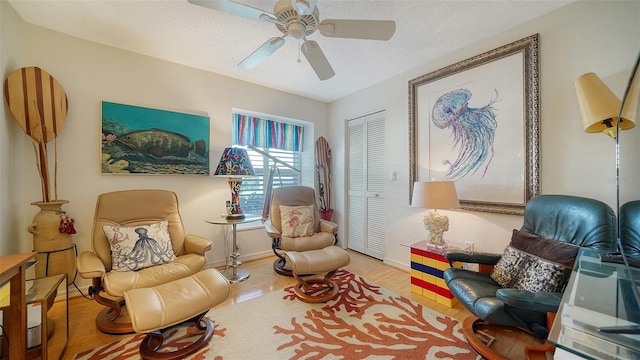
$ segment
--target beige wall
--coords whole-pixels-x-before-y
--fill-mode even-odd
[[[21,245],[22,241],[18,235],[25,230],[19,220],[24,216],[18,209],[22,204],[15,194],[23,192],[23,187],[19,177],[20,150],[14,146],[13,139],[19,136],[25,136],[14,121],[8,107],[4,105],[0,114],[0,254],[11,254],[22,250]],[[11,6],[5,1],[0,1],[0,65],[3,74],[7,74],[25,62],[25,49],[23,45],[25,40],[25,34],[24,23],[19,19]],[[6,104],[3,85],[0,89],[3,104]]]
[[[314,138],[326,135],[327,104],[219,75],[92,43],[24,23],[7,3],[2,1],[2,56],[3,80],[11,71],[24,66],[38,66],[52,74],[63,85],[69,101],[69,113],[65,124],[57,139],[58,163],[58,198],[71,201],[64,207],[76,221],[77,234],[73,238],[80,251],[90,250],[90,235],[96,196],[100,193],[121,189],[160,188],[175,191],[179,196],[182,215],[188,232],[201,235],[213,241],[213,249],[207,254],[211,264],[223,265],[225,257],[225,227],[205,223],[205,219],[218,216],[225,211],[224,203],[231,197],[227,179],[200,176],[101,175],[99,158],[101,135],[101,100],[210,116],[210,161],[215,167],[224,147],[231,144],[231,108],[251,110],[260,113],[301,120],[315,124],[305,139],[307,154],[313,162]],[[0,254],[32,250],[31,235],[24,230],[38,211],[30,202],[41,200],[40,187],[30,139],[18,128],[3,99],[3,117],[0,126],[0,145],[2,149],[0,193],[2,232]],[[242,253],[249,258],[271,254],[271,242],[261,226],[258,230],[241,232],[238,237]],[[304,181],[313,185],[314,173],[307,171]],[[49,151],[52,160],[54,147],[50,142]]]
[[[408,121],[408,80],[536,33],[540,33],[540,131],[541,193],[569,194],[595,198],[615,206],[614,169],[614,143],[604,135],[592,135],[583,133],[572,81],[579,75],[594,70],[618,96],[622,96],[627,76],[640,48],[640,2],[613,2],[579,1],[521,26],[442,56],[437,60],[336,101],[330,105],[330,130],[329,139],[333,149],[337,209],[335,215],[341,226],[340,238],[348,240],[344,233],[347,226],[344,216],[345,120],[381,109],[386,109],[386,173],[397,172],[397,181],[386,181],[386,263],[406,268],[409,263],[409,251],[399,244],[420,240],[426,234],[421,220],[426,210],[410,208],[408,198],[409,172]],[[521,216],[499,215],[477,212],[449,211],[450,229],[444,236],[453,241],[473,241],[479,250],[501,252],[510,239],[511,230],[522,225]],[[628,164],[635,167],[635,173],[628,182],[638,179],[638,162]]]

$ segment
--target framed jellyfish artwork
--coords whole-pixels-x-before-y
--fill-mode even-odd
[[[538,33],[495,49],[413,79],[409,81],[410,202],[414,181],[450,180],[455,182],[461,206],[465,210],[521,215],[528,200],[539,194],[539,82]]]

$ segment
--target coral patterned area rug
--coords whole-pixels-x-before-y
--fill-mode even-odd
[[[466,342],[460,330],[461,324],[455,319],[446,316],[387,290],[345,270],[340,270],[333,279],[340,287],[339,297],[325,304],[309,304],[296,299],[292,286],[248,301],[215,308],[207,314],[215,323],[214,335],[209,344],[188,359],[234,360],[243,359],[454,359],[481,359]],[[121,340],[76,354],[75,359],[139,359],[138,347],[143,335],[132,335]],[[168,338],[164,345],[169,349],[182,346],[188,342],[195,327],[190,323],[164,330]]]

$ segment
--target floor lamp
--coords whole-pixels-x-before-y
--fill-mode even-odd
[[[628,262],[621,237],[620,208],[620,155],[619,132],[625,130],[633,128],[639,116],[638,97],[640,93],[640,55],[639,53],[634,66],[622,100],[621,102],[611,91],[593,72],[580,76],[575,82],[576,91],[586,132],[597,132],[588,130],[606,125],[602,131],[606,133],[614,139],[615,143],[616,171],[616,213],[618,217],[617,223],[616,240],[619,251],[625,263],[625,271],[632,284],[636,282]],[[618,326],[598,327],[597,331],[604,333],[640,334],[640,325],[627,325],[625,326]],[[631,288],[636,301],[640,303],[640,291],[638,287],[632,285]],[[615,127],[611,126],[613,121]]]
[[[634,128],[638,106],[638,87],[640,83],[634,73],[625,92],[625,108],[620,100],[604,83],[594,72],[580,75],[574,82],[585,133],[604,133],[613,138],[615,143],[616,171],[616,213],[620,209],[619,188],[619,171],[620,167],[619,140],[619,131]],[[616,234],[620,234],[619,222]],[[637,64],[640,59],[639,55],[634,72],[638,67]]]

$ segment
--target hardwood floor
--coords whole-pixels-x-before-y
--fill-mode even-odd
[[[444,314],[462,321],[470,314],[462,305],[458,304],[452,308],[449,308],[411,292],[410,281],[410,275],[406,272],[384,264],[380,261],[358,253],[350,251],[351,263],[346,269],[365,278],[370,281]],[[77,352],[114,341],[123,336],[104,334],[97,330],[94,323],[97,313],[104,308],[91,300],[79,296],[71,299],[69,304],[70,314],[70,338],[62,359],[72,359]],[[226,301],[231,304],[249,300],[273,291],[279,290],[295,283],[295,279],[279,275],[273,271],[272,266],[275,256],[243,263],[242,268],[249,271],[251,275],[249,279],[241,283],[233,284],[231,294]],[[521,332],[509,330],[496,332],[498,339],[493,346],[510,359],[523,359],[523,347],[536,342],[533,338]],[[58,302],[53,307],[49,314],[53,318],[63,315],[63,304]]]

